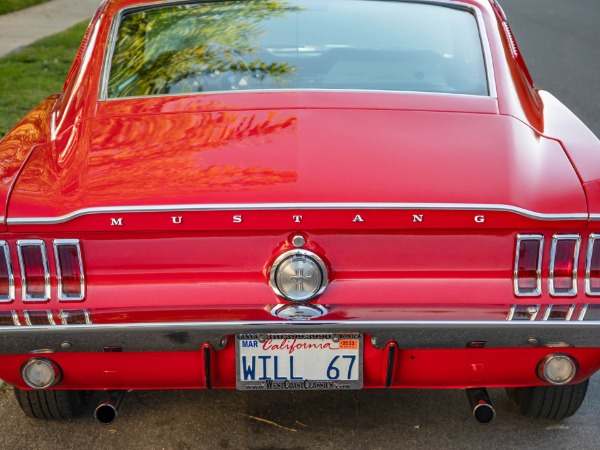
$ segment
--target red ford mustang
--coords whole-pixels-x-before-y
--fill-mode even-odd
[[[531,416],[560,419],[576,413],[585,396],[589,377],[600,368],[600,141],[564,106],[548,93],[536,90],[501,9],[495,0],[380,1],[376,0],[255,0],[187,1],[106,0],[93,19],[61,94],[50,97],[22,120],[0,143],[2,215],[0,241],[0,377],[15,387],[16,398],[27,416],[64,419],[79,413],[98,391],[106,391],[95,412],[100,422],[111,423],[127,390],[235,388],[245,390],[400,388],[466,388],[476,420],[486,423],[495,415],[485,388],[505,387],[521,412]]]

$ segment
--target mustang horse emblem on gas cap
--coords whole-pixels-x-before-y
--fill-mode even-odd
[[[301,270],[296,270],[296,274],[290,277],[290,281],[295,281],[297,291],[303,291],[304,289],[304,280],[309,280],[313,277],[310,275],[305,276],[304,274],[304,270],[300,269]]]

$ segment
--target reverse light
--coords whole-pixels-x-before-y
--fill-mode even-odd
[[[591,234],[588,242],[585,283],[586,287],[586,293],[591,296],[600,296],[600,234]]]
[[[36,389],[44,389],[55,385],[60,381],[62,374],[59,366],[53,361],[47,358],[33,358],[26,361],[23,365],[21,371],[22,378],[29,387]]]
[[[15,298],[15,288],[14,275],[11,260],[9,246],[6,241],[0,241],[0,302],[12,302]]]
[[[537,369],[539,378],[554,385],[563,385],[569,383],[575,376],[577,372],[577,363],[573,358],[565,354],[550,354],[540,361]]]
[[[50,299],[50,277],[48,267],[48,262],[46,248],[45,244],[43,240],[18,240],[17,245],[22,281],[22,297],[23,301],[35,302],[46,301]]]
[[[549,290],[551,295],[556,296],[573,296],[577,295],[577,262],[579,258],[579,252],[581,239],[579,235],[554,235],[552,242],[550,259],[549,282]]]
[[[85,293],[85,281],[81,249],[79,240],[69,239],[60,239],[53,242],[57,270],[58,286],[58,299],[62,301],[74,301],[84,299]]]
[[[518,235],[517,239],[514,272],[514,291],[516,296],[537,296],[541,295],[541,267],[544,237],[541,235]]]

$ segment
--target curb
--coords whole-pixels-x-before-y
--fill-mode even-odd
[[[0,16],[0,58],[30,45],[38,40],[65,30],[84,20],[89,20],[100,5],[101,0],[51,0],[44,3]]]

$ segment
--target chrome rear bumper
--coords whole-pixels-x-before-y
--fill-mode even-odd
[[[44,350],[59,352],[103,352],[107,348],[119,348],[127,352],[162,351],[187,351],[200,349],[207,342],[216,350],[223,348],[229,336],[237,334],[285,333],[323,333],[358,332],[367,334],[375,347],[380,348],[392,340],[401,348],[426,349],[441,349],[464,348],[473,342],[485,342],[485,348],[554,346],[600,347],[600,321],[545,321],[362,321],[321,321],[298,322],[280,321],[256,322],[185,322],[163,323],[96,324],[41,326],[0,326],[0,354],[20,354]]]

